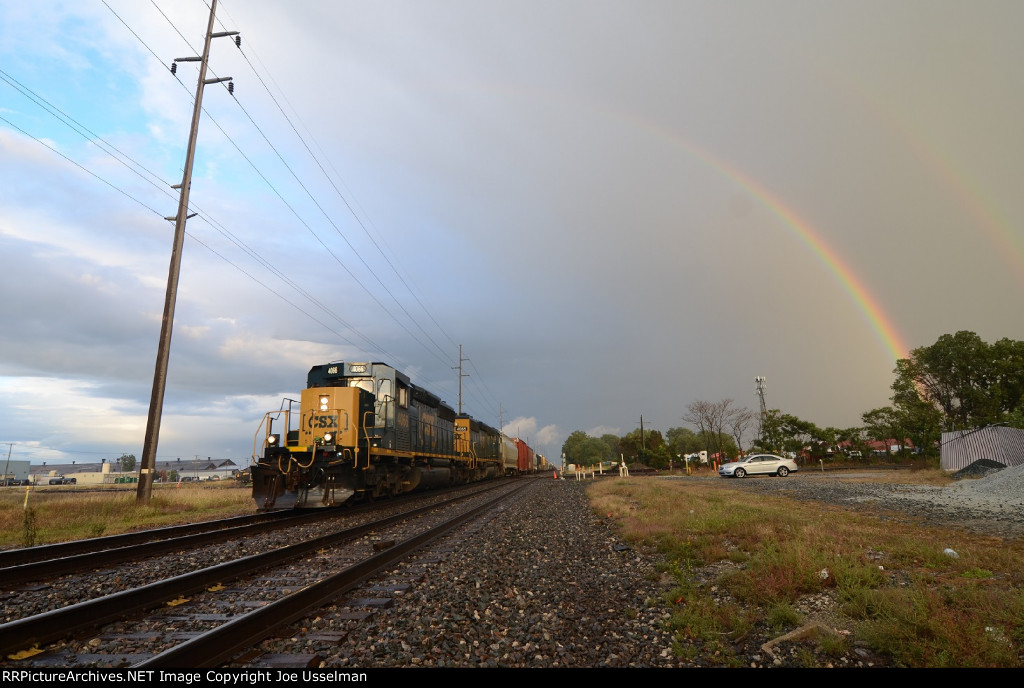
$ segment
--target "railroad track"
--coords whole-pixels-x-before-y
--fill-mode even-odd
[[[322,513],[298,514],[287,512],[276,512],[232,518],[216,521],[154,529],[133,533],[26,548],[0,551],[0,579],[6,589],[24,582],[58,577],[124,562],[215,542],[229,538],[289,527],[301,522],[311,522],[316,517],[323,518]]]
[[[413,509],[268,551],[235,559],[112,594],[0,625],[0,661],[6,666],[133,666],[147,668],[179,666],[214,666],[225,663],[278,628],[292,622],[356,586],[362,580],[501,501],[528,484],[521,481],[490,486],[472,494]],[[140,619],[126,620],[159,607]]]
[[[164,527],[129,533],[9,550],[0,550],[0,600],[4,591],[26,582],[50,579],[185,549],[190,549],[232,538],[248,537],[304,523],[316,523],[325,519],[356,516],[392,505],[464,489],[457,487],[436,491],[428,495],[421,493],[405,495],[384,502],[368,503],[338,508],[296,512],[289,510],[275,511],[191,524]]]

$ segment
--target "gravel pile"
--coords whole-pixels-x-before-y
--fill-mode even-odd
[[[959,480],[969,478],[981,478],[991,473],[999,471],[1007,467],[1005,464],[987,459],[980,459],[951,475],[952,479]]]
[[[1014,502],[1019,503],[1024,497],[1024,465],[1012,467],[1004,467],[1000,465],[998,469],[988,472],[982,477],[975,480],[962,481],[950,486],[950,490],[975,495],[980,498],[1005,500],[1009,503]]]

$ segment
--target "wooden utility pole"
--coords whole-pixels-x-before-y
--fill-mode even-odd
[[[148,504],[151,497],[165,388],[171,337],[184,236],[192,171],[204,88],[208,84],[231,80],[231,76],[206,81],[207,65],[212,38],[233,35],[237,36],[238,32],[213,32],[217,0],[212,1],[202,57],[177,58],[172,66],[172,73],[176,72],[176,62],[200,61],[200,67],[183,177],[179,186],[180,194],[177,215],[167,219],[175,222],[174,238],[159,342],[146,432],[141,460],[137,492],[137,504]],[[240,39],[236,39],[236,45],[240,45]]]

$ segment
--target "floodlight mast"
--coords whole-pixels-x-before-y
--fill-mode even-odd
[[[174,238],[159,342],[146,432],[140,467],[137,492],[137,503],[144,505],[150,502],[155,471],[155,464],[169,356],[170,345],[186,220],[191,216],[187,214],[190,185],[204,88],[207,83],[214,83],[230,79],[230,77],[206,81],[207,65],[212,37],[237,35],[238,31],[213,33],[217,0],[211,0],[209,20],[202,57],[176,58],[175,63],[182,61],[200,61],[200,68],[183,177],[180,187],[178,211],[174,218],[166,218],[175,222]],[[240,41],[236,38],[236,46],[240,46]],[[172,73],[176,72],[172,65]]]

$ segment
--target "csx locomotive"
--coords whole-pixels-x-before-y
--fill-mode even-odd
[[[410,378],[385,363],[375,362],[337,362],[311,368],[297,409],[289,399],[288,406],[266,414],[255,439],[252,473],[253,496],[260,509],[331,507],[353,499],[393,496],[419,489],[465,483],[519,471],[519,457],[523,450],[497,430],[453,410],[438,397],[410,383]]]

